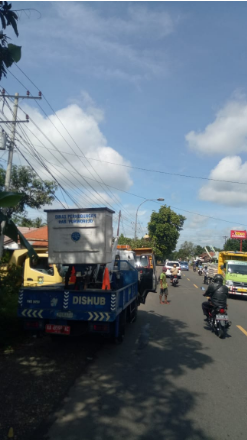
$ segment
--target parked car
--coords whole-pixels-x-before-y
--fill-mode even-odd
[[[175,263],[176,265],[179,269],[178,276],[178,278],[181,278],[181,272],[180,263],[177,261],[166,261],[165,265],[163,266],[167,269],[166,272],[166,276],[169,277],[171,276],[171,271],[170,271],[174,265]]]
[[[180,261],[180,266],[181,270],[189,271],[189,266],[188,262],[184,261]]]

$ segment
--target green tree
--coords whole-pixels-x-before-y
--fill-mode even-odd
[[[5,170],[3,168],[1,164],[0,165],[0,190],[2,191],[4,190],[5,182]]]
[[[23,195],[19,193],[4,192],[0,191],[0,235],[4,234],[10,238],[17,243],[19,238],[21,243],[28,251],[30,257],[37,256],[37,255],[33,248],[18,229],[14,223],[5,212],[6,209],[14,207],[21,199]],[[5,225],[2,231],[2,222],[5,222]],[[2,249],[0,249],[0,252],[2,252]]]
[[[224,246],[224,250],[227,251],[240,251],[240,240],[236,239],[228,239],[225,244]],[[243,252],[247,252],[247,240],[243,240],[242,245],[242,250]]]
[[[189,258],[195,254],[195,247],[193,243],[188,241],[185,241],[181,246],[178,252],[178,258],[180,258],[183,260],[185,260]]]
[[[13,214],[12,219],[17,226],[22,227],[32,227],[39,228],[45,226],[47,223],[43,221],[44,220],[40,217],[38,217],[34,219],[33,220],[28,218],[25,216],[18,215],[14,215]]]
[[[121,245],[130,245],[131,247],[131,242],[133,239],[126,237],[122,234],[119,237],[118,244]]]
[[[182,230],[184,222],[186,219],[185,217],[174,212],[170,207],[164,205],[160,207],[159,212],[154,212],[152,213],[150,221],[148,225],[149,235],[151,239],[155,244],[155,252],[157,257],[162,259],[168,256],[175,250],[180,231]]]
[[[132,249],[144,247],[150,248],[150,247],[154,248],[154,244],[152,241],[148,241],[142,238],[143,239],[137,239],[125,237],[122,233],[119,238],[118,243],[120,245],[130,245]]]
[[[206,249],[202,247],[203,246],[197,245],[195,246],[194,247],[194,256],[199,256],[207,251],[204,250]]]
[[[41,181],[30,167],[13,165],[11,176],[10,191],[13,192],[23,193],[19,204],[9,210],[9,214],[14,214],[18,215],[18,218],[23,217],[23,224],[16,218],[19,226],[32,226],[32,220],[28,219],[25,207],[36,209],[39,209],[46,204],[50,204],[54,201],[57,188],[56,183],[47,180]],[[5,170],[0,169],[0,190],[3,190],[5,177]]]
[[[18,37],[18,30],[17,25],[18,17],[16,13],[12,10],[12,5],[6,1],[2,2],[1,0],[0,5],[0,17],[2,29],[0,32],[0,81],[2,78],[2,76],[7,76],[7,69],[15,62],[17,63],[21,57],[21,47],[10,43],[8,43],[9,38],[7,36],[4,32],[7,26],[11,26],[14,31],[16,36]]]

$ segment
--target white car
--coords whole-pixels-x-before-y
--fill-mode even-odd
[[[170,268],[171,270],[174,266],[175,263],[176,265],[179,269],[178,274],[178,278],[182,279],[181,278],[181,272],[180,263],[177,261],[166,261],[165,265],[163,266],[167,269],[166,272],[166,276],[169,277],[171,276],[171,273]]]

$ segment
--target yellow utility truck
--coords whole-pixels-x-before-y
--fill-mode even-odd
[[[224,278],[224,284],[229,288],[229,294],[240,295],[247,295],[247,253],[243,252],[228,251],[224,251],[219,253],[218,266],[218,273],[222,274]]]
[[[0,268],[2,277],[4,276],[4,272],[9,270],[12,264],[23,268],[23,286],[44,286],[46,285],[62,283],[63,279],[59,272],[58,268],[56,265],[48,263],[48,254],[47,249],[35,249],[38,255],[38,259],[32,258],[31,260],[26,249],[18,249],[13,251],[13,252],[8,263],[1,264]]]

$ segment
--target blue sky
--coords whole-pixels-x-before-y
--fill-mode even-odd
[[[43,93],[76,142],[74,143],[44,99],[39,103],[51,119],[45,117],[35,102],[22,101],[21,105],[53,144],[52,146],[30,121],[28,136],[69,195],[58,192],[58,198],[70,207],[74,206],[74,199],[83,208],[97,203],[103,206],[108,204],[123,212],[122,232],[133,236],[136,208],[143,199],[116,190],[116,188],[150,199],[162,197],[177,212],[187,217],[179,242],[190,240],[197,244],[223,246],[223,235],[229,235],[232,228],[247,229],[247,186],[194,179],[142,171],[97,161],[99,160],[180,174],[225,180],[247,182],[247,6],[245,2],[30,2],[13,2],[14,9],[33,8],[38,11],[20,12],[18,40],[12,33],[13,42],[22,46],[22,59],[18,65]],[[138,219],[138,236],[144,235],[151,211],[158,208],[158,204],[148,201],[140,209]],[[9,73],[1,84],[10,93],[25,93],[25,88]],[[17,67],[13,66],[10,70],[34,95],[38,92]],[[24,145],[18,145],[24,154],[42,176],[50,179]],[[15,164],[25,163],[20,155],[15,153]],[[205,216],[223,219],[230,223],[211,219]],[[57,152],[55,148],[64,153],[63,157]],[[104,183],[111,186],[107,190]],[[53,206],[60,207],[58,201]]]

